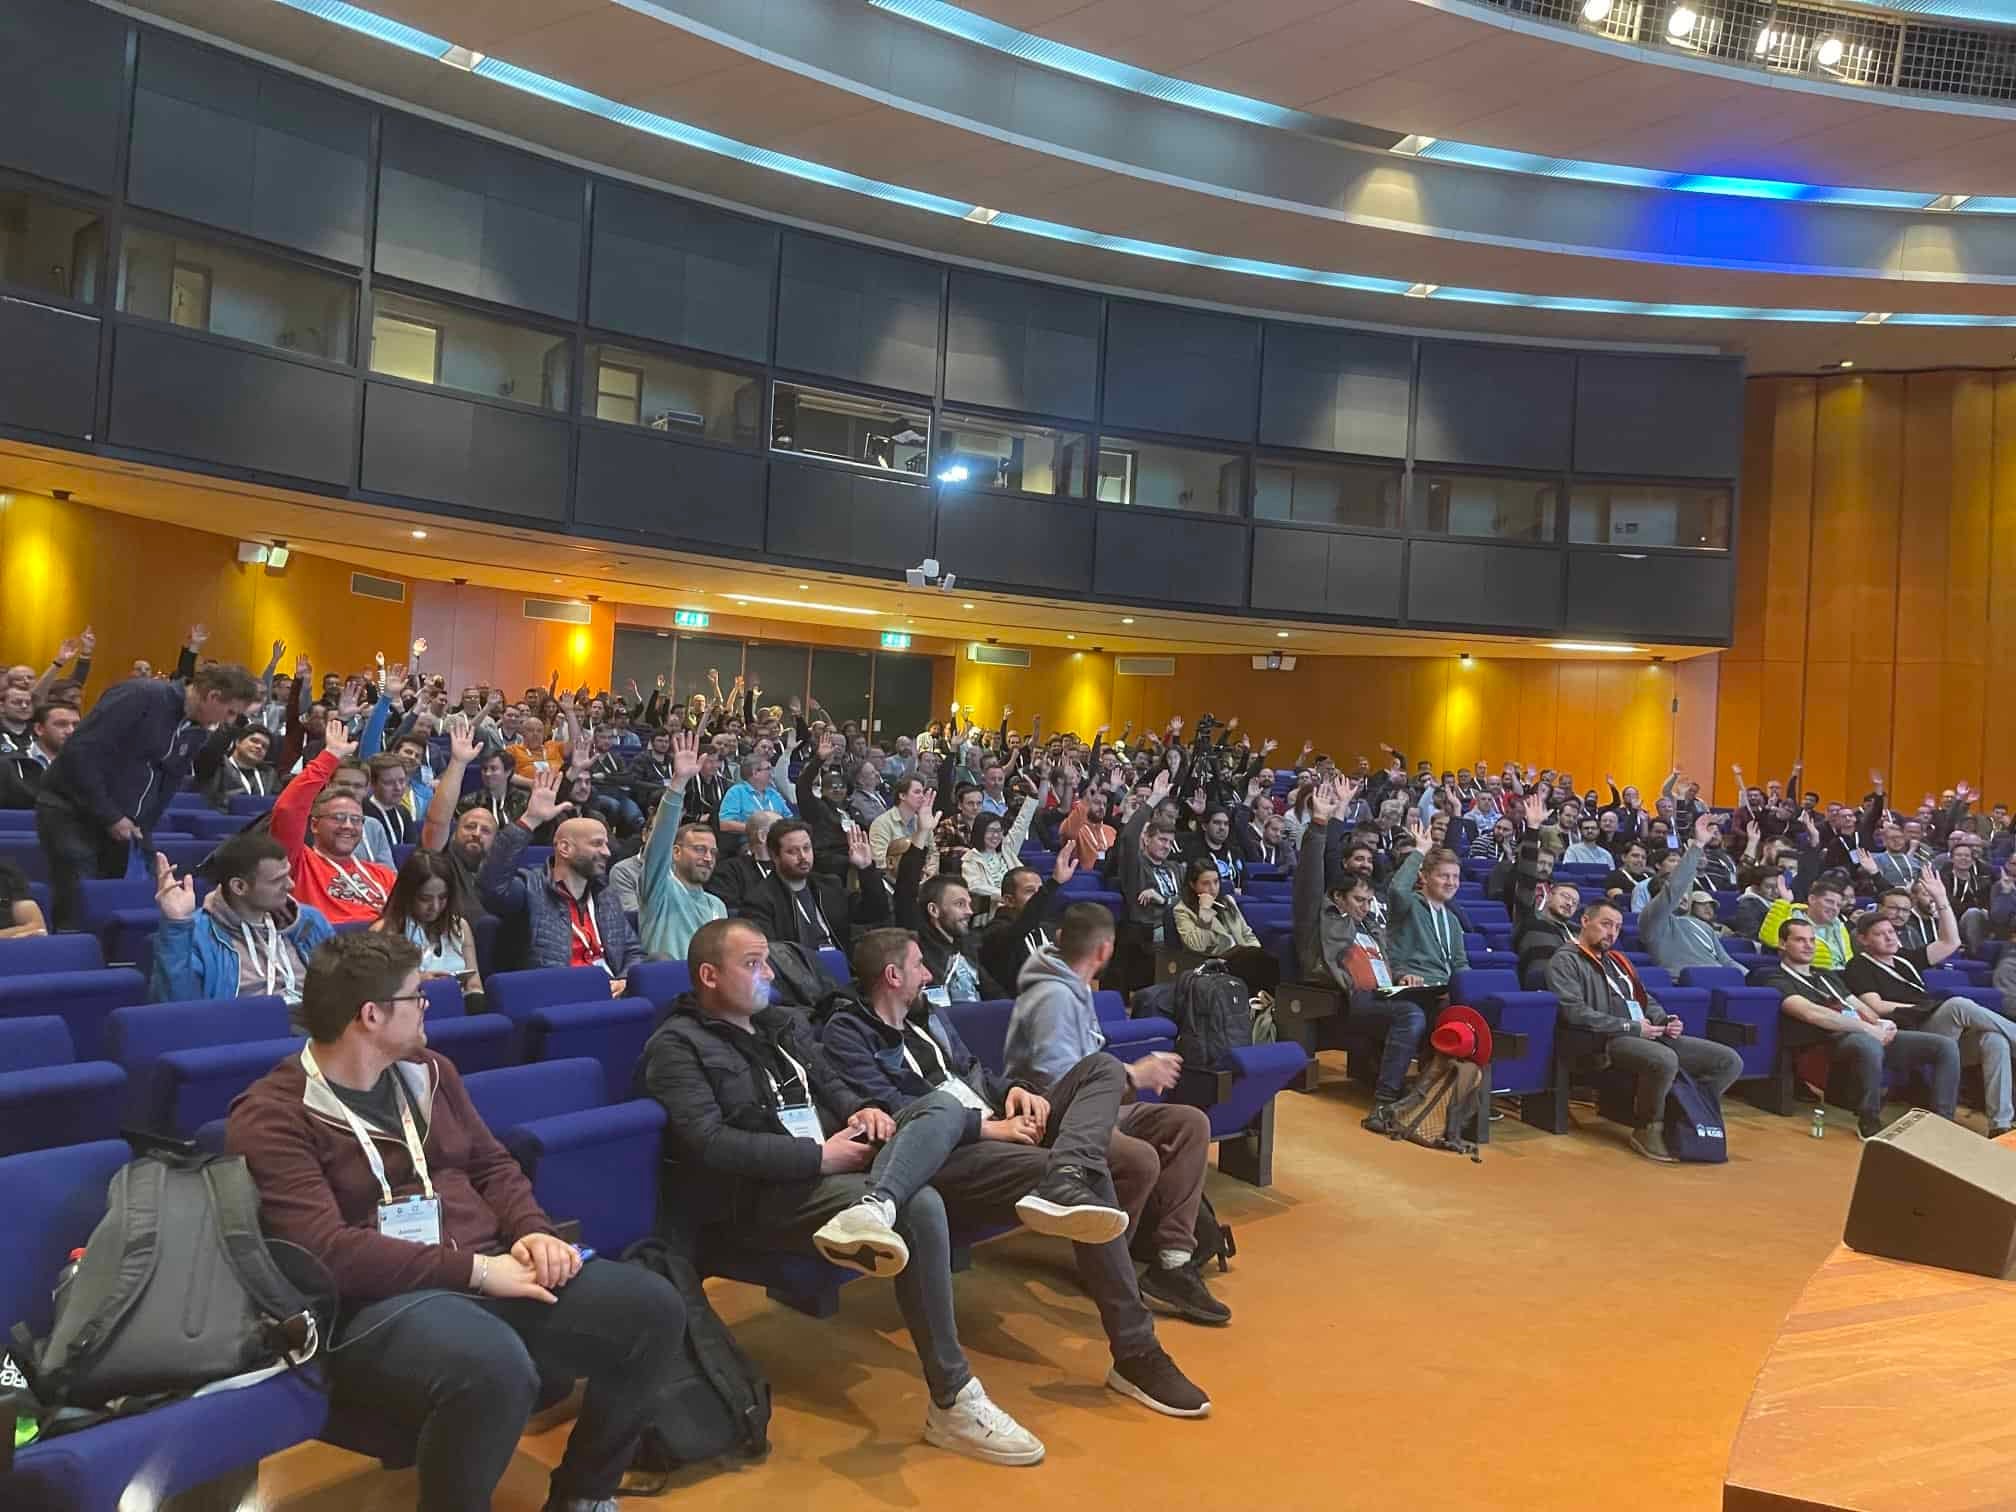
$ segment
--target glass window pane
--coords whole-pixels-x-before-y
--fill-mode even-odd
[[[566,336],[499,321],[453,307],[389,292],[375,293],[370,364],[372,372],[552,409],[569,408],[571,388],[571,342]]]
[[[1732,497],[1727,487],[1589,482],[1578,480],[1572,488],[1569,525],[1571,542],[1727,550]]]
[[[735,679],[742,672],[743,643],[736,639],[681,634],[675,637],[676,652],[674,695],[682,705],[696,693],[704,693],[713,698],[711,672],[718,672],[719,685],[724,696],[731,692]]]
[[[17,190],[0,189],[0,283],[87,301],[95,299],[97,271],[103,248],[103,228],[97,214]]]
[[[871,653],[814,647],[812,654],[811,686],[813,695],[828,712],[836,724],[843,724],[850,719],[866,723],[868,717]]]
[[[118,307],[131,314],[284,350],[298,351],[340,362],[350,362],[357,285],[350,279],[211,243],[143,229],[131,229],[124,236],[118,280]]]
[[[747,644],[745,667],[755,685],[761,689],[763,706],[783,706],[786,720],[790,718],[790,700],[795,697],[802,702],[807,694],[808,650],[806,646],[751,642]]]
[[[1243,464],[1237,455],[1191,449],[1109,435],[1100,438],[1097,474],[1097,498],[1103,502],[1226,515],[1242,514]]]
[[[929,453],[930,419],[929,409],[860,395],[813,389],[781,382],[775,384],[771,442],[775,449],[889,471],[923,482]]]
[[[950,414],[943,416],[937,440],[934,473],[939,481],[949,485],[1069,497],[1083,497],[1087,438],[1084,434],[1028,423]]]
[[[885,749],[892,749],[897,736],[925,731],[933,716],[934,657],[880,652],[876,654],[873,717],[879,728],[873,739]]]
[[[1420,528],[1427,532],[1505,540],[1548,541],[1553,539],[1558,488],[1551,480],[1432,472],[1416,472],[1415,493]]]
[[[596,377],[596,418],[744,446],[753,446],[758,440],[762,399],[761,380],[742,373],[709,368],[608,345],[590,346],[587,360]]]
[[[1402,473],[1399,466],[1336,464],[1281,458],[1261,458],[1256,465],[1254,513],[1259,518],[1304,523],[1365,528],[1396,529],[1401,525]]]

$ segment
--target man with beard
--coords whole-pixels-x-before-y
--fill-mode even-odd
[[[626,974],[639,957],[635,938],[618,899],[607,883],[609,835],[601,819],[566,816],[572,805],[557,798],[563,774],[553,768],[536,775],[524,814],[498,834],[476,881],[484,904],[502,920],[496,952],[498,970],[567,966],[600,968],[607,975],[610,997],[623,994]],[[553,854],[546,867],[515,867],[536,828],[555,818],[562,819],[554,832]]]
[[[915,931],[929,977],[925,997],[937,1007],[1009,994],[982,991],[980,968],[967,952],[973,907],[970,891],[960,878],[942,873],[922,881],[923,855],[913,849],[900,862],[896,888],[895,911],[898,925]]]
[[[1003,880],[1000,899],[994,914],[981,935],[976,953],[985,977],[998,984],[1018,983],[1021,969],[1032,952],[1055,943],[1055,914],[1061,888],[1077,873],[1078,861],[1075,848],[1060,849],[1047,882],[1031,867],[1014,867]]]
[[[811,828],[801,819],[779,819],[770,826],[767,839],[771,868],[769,875],[744,895],[739,912],[775,943],[797,943],[810,952],[827,947],[850,951],[857,928],[888,923],[889,890],[873,862],[867,833],[856,828],[849,836],[849,863],[859,877],[859,893],[849,893],[846,878],[814,873]]]
[[[294,902],[287,850],[268,834],[248,833],[232,836],[217,851],[208,868],[215,885],[199,907],[192,876],[177,880],[165,855],[155,855],[156,902],[162,919],[155,936],[150,996],[156,1001],[210,1000],[248,995],[278,995],[290,1004],[299,1004],[308,962],[317,948],[334,934],[330,924],[317,910]]]
[[[683,801],[689,782],[702,765],[698,731],[672,735],[669,753],[671,773],[644,848],[637,857],[618,865],[617,873],[635,865],[637,908],[642,946],[646,959],[684,959],[693,936],[702,925],[728,916],[724,902],[706,889],[717,860],[717,840],[709,824],[682,821]]]
[[[446,726],[450,745],[450,761],[437,781],[422,821],[420,847],[445,853],[461,869],[464,897],[474,905],[478,897],[476,878],[493,845],[499,827],[495,811],[487,805],[469,807],[457,813],[465,773],[470,764],[481,757],[485,746],[473,723],[463,714],[451,716]]]
[[[1580,932],[1576,919],[1581,905],[1579,888],[1572,882],[1561,881],[1548,884],[1543,907],[1537,912],[1528,912],[1515,944],[1518,956],[1518,973],[1522,988],[1531,991],[1544,991],[1547,968],[1553,954],[1563,946],[1575,940]]]

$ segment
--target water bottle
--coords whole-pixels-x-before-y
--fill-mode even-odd
[[[58,1273],[52,1292],[52,1316],[60,1316],[65,1294],[78,1269],[85,1252],[84,1248],[76,1248],[70,1252],[68,1262]]]
[[[1824,1138],[1825,1130],[1825,1108],[1815,1107],[1810,1132],[1810,1136],[1815,1139]]]

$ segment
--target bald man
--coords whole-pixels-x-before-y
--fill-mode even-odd
[[[566,966],[597,968],[607,974],[610,996],[621,996],[627,974],[640,957],[637,941],[617,895],[608,885],[609,835],[599,818],[571,817],[572,805],[557,798],[563,774],[551,769],[535,776],[524,812],[499,832],[476,880],[484,905],[500,919],[496,961],[499,971]],[[557,817],[552,856],[546,866],[518,866],[535,829]]]

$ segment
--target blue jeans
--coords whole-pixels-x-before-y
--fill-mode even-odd
[[[639,1266],[597,1258],[556,1293],[557,1302],[494,1299],[448,1291],[416,1291],[367,1304],[340,1325],[335,1348],[325,1354],[334,1400],[365,1404],[410,1425],[417,1432],[420,1512],[485,1512],[536,1404],[542,1372],[589,1381],[582,1408],[551,1484],[555,1497],[596,1500],[613,1496],[645,1425],[660,1408],[660,1383],[683,1363],[684,1303],[669,1281]]]
[[[1393,1101],[1402,1095],[1408,1070],[1427,1031],[1426,1016],[1420,1004],[1403,995],[1382,996],[1368,991],[1350,992],[1345,1023],[1348,1028],[1385,1026],[1380,1066],[1374,1091],[1375,1101]]]

